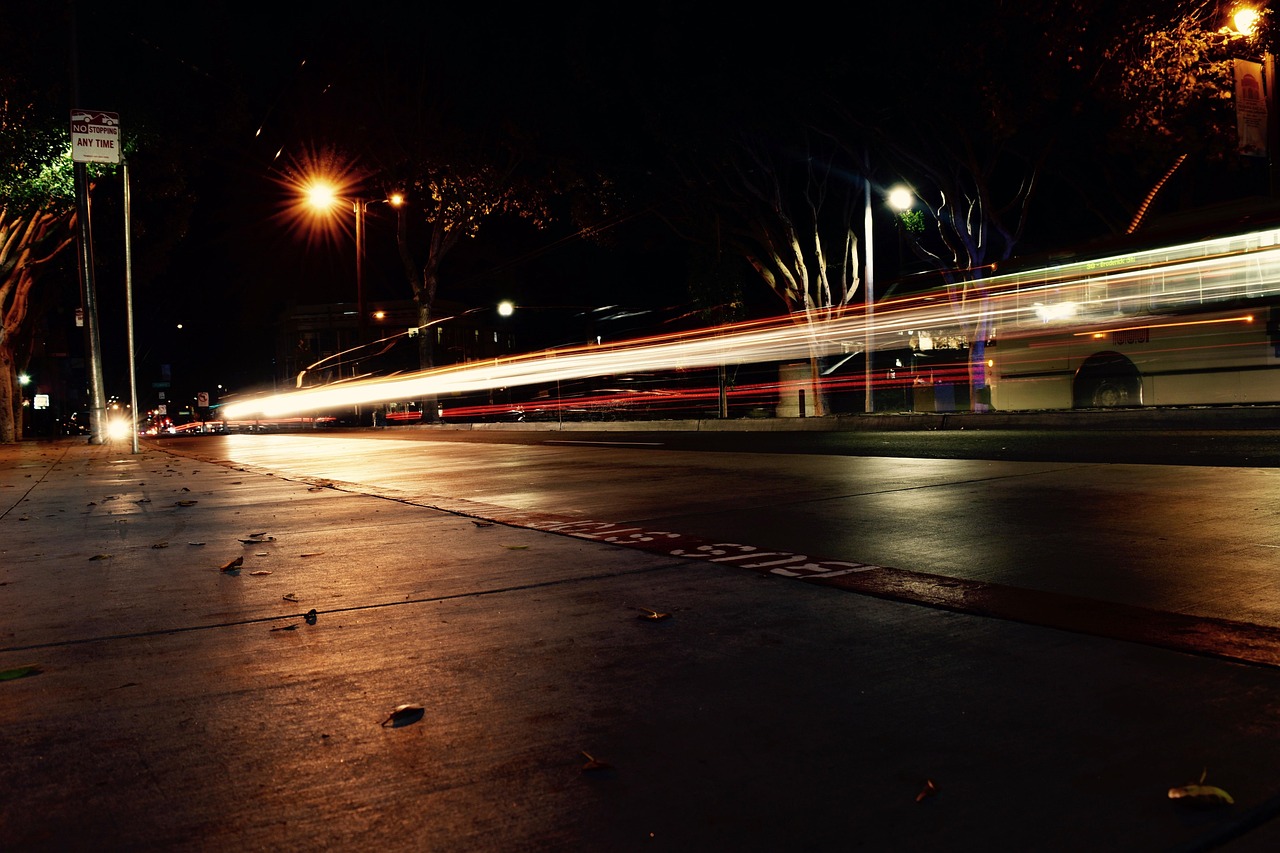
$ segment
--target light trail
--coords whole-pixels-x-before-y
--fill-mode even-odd
[[[387,378],[356,381],[270,396],[226,406],[223,413],[228,419],[273,418],[297,413],[498,388],[548,384],[599,376],[803,359],[862,351],[867,337],[865,317],[858,308],[806,321],[804,315],[718,327],[689,334],[667,334],[602,346],[580,346],[436,369]],[[977,320],[977,311],[961,317],[947,307],[924,311],[917,305],[913,310],[877,311],[873,336],[877,347],[887,341],[900,341],[902,333],[933,323],[950,325]]]
[[[1082,335],[1119,321],[1131,324],[1185,307],[1280,293],[1280,230],[1276,230],[1140,253],[993,276],[966,290],[939,291],[879,304],[870,330],[862,307],[822,310],[683,333],[656,335],[608,345],[570,347],[389,377],[358,380],[253,399],[224,407],[227,419],[273,418],[372,404],[623,374],[800,360],[866,351],[868,340],[877,351],[901,344],[903,336],[914,331],[945,328],[968,330],[1010,328],[1083,329]]]

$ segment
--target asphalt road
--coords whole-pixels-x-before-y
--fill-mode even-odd
[[[1280,430],[1264,429],[993,429],[799,431],[734,431],[594,430],[551,431],[535,429],[424,430],[398,429],[349,432],[365,437],[480,443],[622,446],[673,450],[786,453],[950,459],[972,459],[1249,467],[1280,467]]]
[[[1280,662],[1280,589],[1272,582],[1280,551],[1280,471],[1249,463],[1276,442],[1272,433],[1231,431],[1181,433],[1022,431],[847,434],[374,430],[311,434],[228,436],[170,440],[166,447],[306,479],[338,483],[343,488],[522,526],[589,534],[722,560],[784,574],[789,560],[827,567],[876,566],[872,578],[850,569],[831,582],[855,592],[1253,661]]]

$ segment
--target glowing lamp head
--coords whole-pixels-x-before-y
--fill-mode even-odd
[[[892,188],[888,194],[887,201],[891,208],[898,211],[904,211],[908,210],[913,206],[914,200],[914,195],[911,190],[904,186],[899,185]]]
[[[337,192],[334,186],[323,181],[319,181],[307,186],[305,193],[308,204],[318,210],[327,210],[333,207],[337,202]]]
[[[497,305],[497,312],[500,316],[505,317],[511,316],[513,314],[515,306],[510,300],[504,300]]]
[[[1247,37],[1254,37],[1260,18],[1260,14],[1256,9],[1248,7],[1241,7],[1233,12],[1231,20],[1235,30],[1240,34]]]

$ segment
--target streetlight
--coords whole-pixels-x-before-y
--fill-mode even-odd
[[[356,288],[357,302],[357,344],[365,343],[367,325],[364,282],[365,218],[368,207],[373,204],[386,203],[398,208],[405,202],[401,193],[395,193],[386,198],[380,199],[369,199],[351,198],[350,203],[355,219]],[[306,187],[305,194],[310,205],[319,210],[331,210],[335,205],[347,203],[338,195],[338,191],[332,184],[322,180],[317,180]]]
[[[864,229],[866,246],[865,251],[865,310],[864,327],[865,335],[864,354],[865,384],[864,412],[871,413],[875,412],[873,389],[873,374],[872,357],[874,349],[873,339],[874,325],[874,268],[872,198],[872,187],[870,177],[870,162],[868,157],[865,187],[865,202]],[[914,193],[904,185],[895,185],[888,193],[886,199],[890,207],[899,212],[909,209],[914,204]]]
[[[1275,105],[1275,60],[1268,47],[1264,45],[1262,55],[1248,59],[1234,58],[1235,94],[1239,153],[1246,156],[1265,157],[1270,190],[1275,193],[1276,181],[1276,158],[1273,150],[1276,144],[1277,119]],[[1263,13],[1250,5],[1240,5],[1231,12],[1228,25],[1218,31],[1230,38],[1241,38],[1256,49],[1255,39],[1259,37],[1263,21]]]

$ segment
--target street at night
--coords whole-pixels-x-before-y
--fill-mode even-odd
[[[182,7],[6,0],[0,34],[0,852],[292,850],[491,853],[920,851],[1235,853],[1280,850],[1280,115],[1274,92],[1280,33],[1267,3],[1137,0],[940,4],[914,15],[880,4],[697,7],[681,4],[245,3],[233,0]]]
[[[87,833],[112,835],[118,849],[376,845],[389,849],[974,849],[997,849],[1262,850],[1274,844],[1276,715],[1280,707],[1280,594],[1272,581],[1280,533],[1273,468],[665,449],[670,433],[545,431],[476,442],[481,431],[396,430],[182,437],[146,442],[140,455],[121,445],[27,444],[3,455],[6,624],[0,650],[4,681],[5,801],[0,840],[7,849],[67,849]]]

